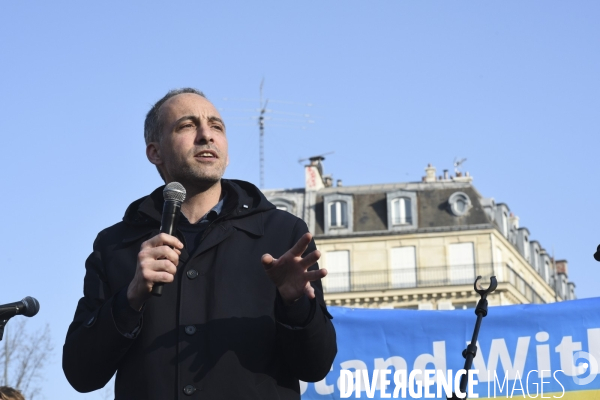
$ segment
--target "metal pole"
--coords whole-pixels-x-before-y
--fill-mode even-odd
[[[465,394],[464,399],[467,398],[468,373],[472,366],[473,360],[477,352],[477,340],[482,320],[483,317],[487,316],[488,303],[487,300],[487,295],[494,291],[497,287],[497,281],[495,276],[492,276],[490,280],[490,286],[486,289],[477,289],[477,282],[482,276],[478,276],[474,284],[474,289],[481,297],[476,307],[475,312],[477,316],[477,319],[471,341],[462,354],[465,359],[464,370],[467,372],[461,377],[460,386],[460,392]],[[462,398],[454,392],[451,398],[453,400]]]
[[[263,189],[264,187],[264,119],[265,119],[264,115],[266,111],[266,107],[268,102],[268,98],[265,102],[263,106],[262,90],[264,82],[264,78],[262,78],[260,86],[260,103],[259,126],[259,162],[260,184],[260,188]]]
[[[260,188],[263,189],[264,187],[264,118],[265,108],[260,109],[259,124],[259,158],[260,184]]]

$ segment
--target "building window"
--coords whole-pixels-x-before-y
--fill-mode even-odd
[[[469,210],[472,206],[470,199],[465,193],[461,192],[455,192],[449,197],[448,202],[450,209],[451,213],[456,216],[463,216],[467,214]]]
[[[269,198],[269,201],[279,210],[286,211],[290,213],[295,214],[295,203],[293,200],[281,197],[277,197],[273,198]]]
[[[345,250],[340,251],[330,251],[325,253],[325,266],[328,272],[327,276],[322,280],[324,289],[326,293],[339,292],[345,292],[350,291],[350,260],[349,251]]]
[[[392,225],[402,225],[411,224],[412,220],[411,213],[411,199],[404,197],[396,198],[391,201],[392,221]]]
[[[415,246],[406,246],[404,247],[400,247],[392,248],[390,253],[391,263],[390,278],[392,288],[401,288],[416,287],[416,261]]]
[[[574,300],[576,299],[575,292],[575,285],[573,282],[569,282],[568,285],[569,290],[569,294],[568,299],[570,300]]]
[[[347,204],[345,201],[336,201],[329,203],[329,226],[333,228],[344,228],[348,227]]]
[[[530,259],[530,244],[527,236],[525,236],[524,239],[524,257],[528,262]]]
[[[514,270],[512,268],[513,262],[511,259],[511,262],[506,264],[508,275],[507,282],[511,283],[512,285],[516,287],[517,283],[516,282],[516,274]]]
[[[457,243],[449,245],[449,276],[451,284],[472,284],[475,280],[474,246],[472,242],[466,243]]]
[[[503,212],[502,215],[502,223],[503,233],[507,238],[509,233],[508,228],[508,214],[505,212]]]
[[[324,209],[325,234],[334,235],[340,235],[349,233],[353,231],[353,199],[352,195],[338,194],[331,194],[323,197]]]
[[[456,202],[456,207],[458,212],[461,213],[465,213],[467,209],[468,202],[463,198],[458,198]]]
[[[437,302],[438,308],[438,310],[455,310],[455,308],[451,300],[441,300]]]
[[[496,247],[496,249],[493,269],[498,282],[503,282],[504,280],[504,272],[503,257],[503,253],[500,247]]]
[[[388,229],[394,231],[404,231],[418,228],[417,227],[417,200],[416,193],[399,189],[398,191],[387,193],[388,225]]]

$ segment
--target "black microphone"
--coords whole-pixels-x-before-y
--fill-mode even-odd
[[[16,315],[23,315],[27,317],[31,317],[37,314],[40,307],[39,302],[35,298],[27,296],[20,301],[3,305],[0,305],[0,321],[9,319]]]
[[[178,220],[179,220],[181,205],[186,196],[186,190],[179,182],[171,182],[165,186],[163,192],[164,202],[162,215],[160,232],[171,235],[175,232]],[[161,296],[162,294],[163,283],[155,283],[152,289],[152,294],[156,296]]]
[[[594,255],[595,260],[600,262],[600,244],[597,248],[597,250],[595,254]]]

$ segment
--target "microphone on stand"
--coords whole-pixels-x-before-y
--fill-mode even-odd
[[[164,201],[161,223],[160,233],[165,233],[171,235],[173,235],[176,230],[177,222],[178,222],[181,210],[181,205],[185,199],[186,195],[186,190],[179,182],[171,182],[165,186],[163,193]],[[164,283],[160,282],[155,284],[152,289],[152,294],[156,296],[161,296]]]
[[[40,307],[39,302],[34,298],[28,296],[18,302],[11,303],[0,305],[0,340],[2,340],[5,326],[9,319],[16,315],[23,315],[27,317],[31,317],[37,314]]]
[[[0,320],[7,320],[11,318],[16,315],[23,315],[27,317],[31,317],[37,314],[39,310],[40,306],[38,301],[32,297],[28,296],[18,302],[11,303],[0,305]]]

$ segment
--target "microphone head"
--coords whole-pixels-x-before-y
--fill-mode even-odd
[[[35,298],[28,296],[23,299],[22,298],[22,302],[25,306],[25,310],[24,308],[22,315],[26,316],[27,317],[31,317],[37,314],[39,310],[40,306],[38,301]]]
[[[163,196],[165,201],[173,201],[181,203],[185,200],[186,195],[186,191],[184,187],[180,183],[176,182],[171,182],[165,186],[163,192]]]
[[[595,260],[600,262],[600,244],[597,248],[597,250],[595,254],[594,255]]]

